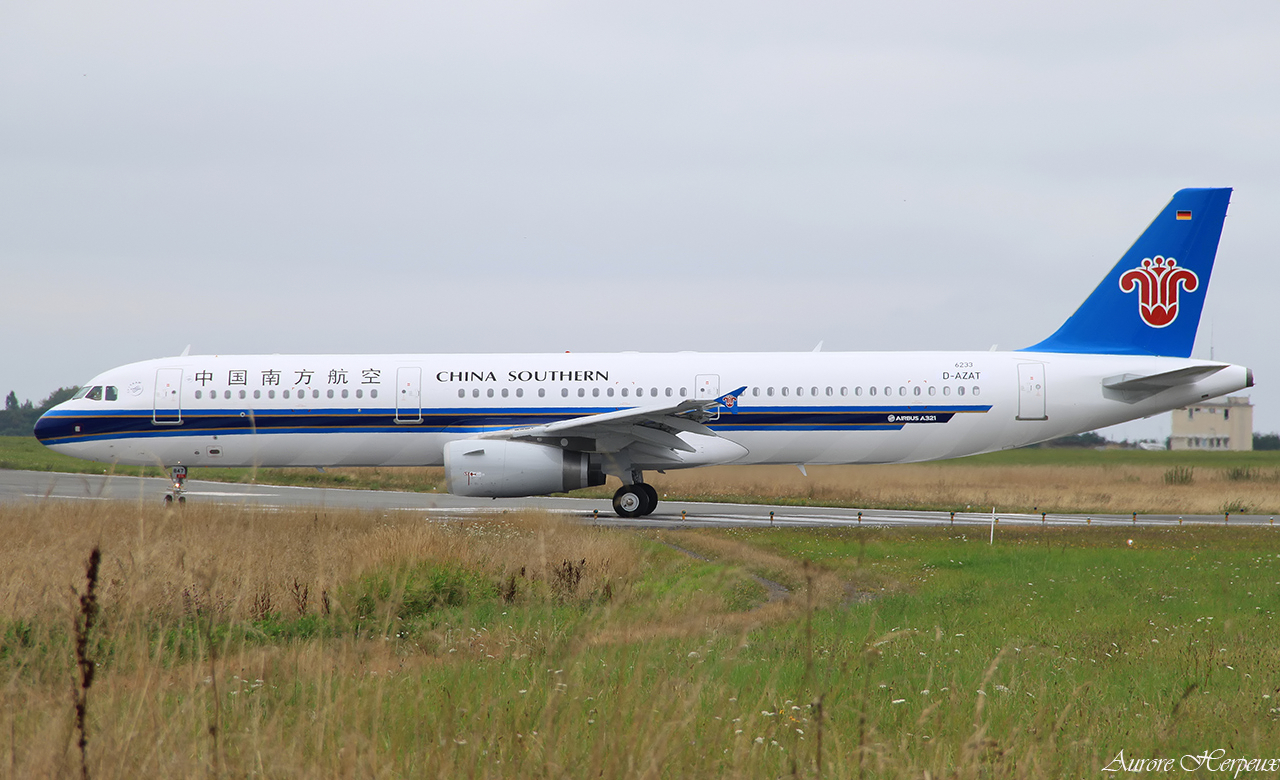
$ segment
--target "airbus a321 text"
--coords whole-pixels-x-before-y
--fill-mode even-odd
[[[622,480],[612,504],[620,516],[634,517],[653,513],[658,499],[643,473],[718,464],[835,464],[912,462],[955,457],[1015,447],[1140,418],[1252,386],[1252,372],[1240,366],[1190,357],[1231,193],[1231,189],[1181,189],[1069,320],[1047,339],[1020,351],[828,353],[243,355],[183,356],[134,363],[103,372],[38,420],[35,435],[52,450],[95,461],[171,467],[178,500],[187,466],[444,466],[449,492],[466,496],[515,497],[561,492],[604,484],[607,474]]]

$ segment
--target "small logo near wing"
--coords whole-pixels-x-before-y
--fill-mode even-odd
[[[1158,256],[1144,259],[1139,267],[1126,272],[1120,277],[1119,284],[1122,292],[1128,293],[1138,289],[1139,314],[1146,324],[1155,328],[1162,328],[1174,323],[1178,314],[1179,288],[1190,293],[1199,287],[1199,277],[1189,269],[1178,267],[1175,259]]]

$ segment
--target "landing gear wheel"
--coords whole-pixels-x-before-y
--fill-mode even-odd
[[[167,494],[163,497],[164,504],[167,506],[171,506],[174,499],[173,495]]]
[[[658,496],[655,488],[647,483],[638,483],[636,487],[643,489],[647,495],[648,501],[647,506],[642,516],[650,515],[656,508],[658,503]]]
[[[643,483],[635,485],[624,485],[616,492],[613,498],[613,507],[618,515],[625,518],[632,518],[642,516],[653,510],[652,506],[655,502],[651,501]]]

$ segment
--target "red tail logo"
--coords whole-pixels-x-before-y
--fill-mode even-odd
[[[1144,322],[1154,328],[1162,328],[1174,323],[1178,314],[1179,288],[1191,292],[1199,287],[1198,276],[1191,270],[1178,267],[1175,259],[1157,256],[1143,260],[1140,267],[1128,271],[1120,277],[1119,284],[1122,292],[1128,293],[1137,289],[1139,293],[1139,314]]]

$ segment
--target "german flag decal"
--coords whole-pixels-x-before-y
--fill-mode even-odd
[[[1176,213],[1176,219],[1180,221],[1183,220],[1192,220],[1192,212],[1189,210],[1177,210]]]

